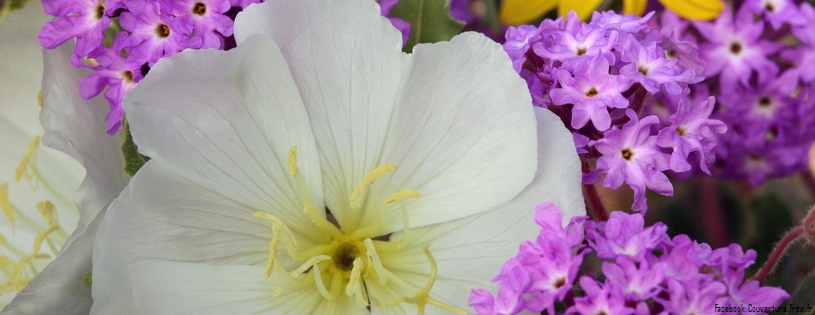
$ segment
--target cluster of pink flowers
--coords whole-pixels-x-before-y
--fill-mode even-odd
[[[807,157],[806,151],[815,139],[815,9],[807,2],[797,4],[792,0],[748,0],[736,7],[728,8],[715,21],[707,22],[682,20],[669,12],[663,12],[661,24],[678,38],[699,47],[699,61],[705,65],[701,74],[705,77],[704,81],[691,87],[692,100],[702,100],[714,95],[717,101],[712,117],[725,123],[730,131],[716,137],[717,146],[715,150],[717,161],[711,168],[714,176],[737,179],[746,179],[756,186],[771,178],[787,176],[806,169]],[[676,99],[657,96],[658,107],[671,109],[679,106]]]
[[[56,18],[42,28],[38,37],[44,48],[53,49],[72,39],[77,40],[71,61],[74,66],[88,68],[94,72],[82,81],[79,92],[83,98],[89,99],[103,92],[110,106],[110,111],[106,118],[109,133],[113,134],[120,130],[124,111],[121,105],[124,97],[149,71],[150,67],[163,58],[171,56],[185,49],[229,49],[234,47],[233,26],[236,15],[248,6],[264,0],[43,0],[43,6],[46,13]],[[389,18],[392,24],[402,31],[405,42],[410,32],[410,24],[397,18]],[[378,0],[381,6],[381,15],[387,15],[400,0]],[[107,45],[102,45],[107,37],[113,41]]]
[[[686,235],[668,236],[667,226],[661,223],[646,227],[641,213],[629,214],[619,211],[613,212],[607,222],[586,221],[587,217],[573,217],[564,228],[560,210],[552,203],[543,203],[536,208],[535,220],[541,228],[538,239],[521,244],[518,255],[507,261],[493,281],[499,283],[496,296],[484,289],[472,290],[470,304],[481,314],[517,314],[525,311],[538,312],[546,311],[550,314],[709,314],[717,307],[748,305],[778,305],[790,296],[780,288],[763,286],[756,280],[745,281],[745,270],[755,262],[756,252],[752,250],[743,251],[737,244],[715,249],[691,239]],[[578,275],[585,256],[593,254],[602,260],[602,273]]]
[[[697,74],[701,69],[694,44],[678,39],[672,29],[655,27],[651,21],[652,13],[642,18],[609,12],[599,13],[595,12],[590,23],[582,23],[573,12],[567,19],[544,20],[539,27],[524,25],[507,29],[504,48],[512,60],[516,71],[527,81],[535,106],[547,107],[560,117],[573,133],[579,155],[586,165],[584,183],[593,184],[599,180],[599,173],[607,174],[602,185],[616,189],[626,182],[635,192],[634,210],[641,211],[647,208],[645,197],[646,188],[664,195],[672,195],[673,188],[664,171],[686,172],[692,169],[692,164],[698,164],[700,169],[709,173],[707,165],[714,160],[715,136],[727,130],[723,122],[709,118],[715,101],[711,98],[691,99],[689,86],[702,80]],[[678,101],[679,106],[666,110],[663,119],[650,113],[653,98],[661,95]]]

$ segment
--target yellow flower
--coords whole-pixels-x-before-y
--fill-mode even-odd
[[[505,0],[500,8],[499,17],[502,23],[510,25],[516,25],[528,23],[538,18],[547,12],[557,7],[559,16],[565,16],[571,11],[575,11],[580,18],[584,20],[590,17],[591,13],[601,4],[602,0],[587,0],[583,1],[567,0]],[[724,8],[724,4],[718,0],[658,0],[663,5],[685,19],[709,20],[717,17]],[[648,0],[623,0],[623,14],[643,15]]]

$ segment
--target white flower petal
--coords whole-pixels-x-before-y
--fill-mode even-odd
[[[350,212],[348,197],[361,179],[376,167],[386,163],[394,163],[397,171],[375,182],[367,209],[382,209],[381,203],[391,194],[404,189],[418,190],[424,197],[411,202],[411,216],[417,226],[438,223],[477,213],[509,200],[531,181],[534,168],[534,119],[526,85],[512,69],[510,61],[500,46],[479,35],[465,34],[451,42],[417,46],[413,61],[398,52],[399,34],[385,19],[373,14],[379,9],[371,1],[345,1],[339,2],[281,0],[251,7],[239,15],[235,29],[238,42],[249,35],[259,33],[271,35],[281,48],[289,64],[309,112],[320,151],[328,207],[337,216],[341,226],[353,230],[357,222],[371,214]],[[390,211],[391,220],[383,233],[393,232],[401,227],[398,210]]]
[[[263,34],[274,39],[280,47],[298,86],[309,115],[320,153],[327,207],[337,216],[341,226],[351,228],[355,219],[349,212],[349,196],[363,177],[377,167],[387,162],[380,157],[402,79],[410,58],[401,52],[401,35],[388,20],[379,15],[379,7],[374,1],[364,0],[334,1],[306,0],[277,0],[251,6],[237,16],[235,27],[235,35],[240,47],[251,34]]]
[[[495,284],[490,282],[498,273],[503,263],[517,254],[518,248],[522,242],[534,239],[540,231],[534,220],[534,209],[537,204],[547,201],[555,203],[563,212],[564,224],[573,216],[585,214],[581,188],[580,162],[574,150],[573,139],[558,117],[545,109],[536,108],[539,135],[538,170],[532,183],[512,201],[481,214],[454,221],[410,230],[410,238],[408,248],[394,255],[381,255],[383,266],[418,289],[424,286],[429,276],[430,266],[421,249],[426,243],[438,264],[438,278],[431,292],[431,297],[467,310],[470,290],[477,288],[494,288]],[[393,286],[378,289],[389,292],[376,292],[377,286],[371,285],[371,296],[392,296],[402,294],[393,291]],[[402,233],[395,233],[390,239],[395,240],[401,239]],[[430,309],[439,310],[428,305],[428,314],[433,314]]]
[[[175,174],[162,160],[150,160],[133,178],[130,184],[110,208],[98,233],[93,262],[93,314],[131,314],[134,310],[127,269],[129,265],[142,259],[150,258],[216,264],[233,264],[265,266],[268,256],[269,243],[272,238],[272,229],[266,222],[253,216],[253,212],[264,209],[251,208]],[[285,268],[294,269],[293,263],[283,251],[288,240],[284,238],[280,245],[279,261]],[[307,248],[314,245],[307,237],[294,231],[298,247]]]
[[[285,62],[274,42],[260,35],[247,40],[235,49],[226,52],[214,50],[185,51],[157,63],[147,76],[126,97],[124,103],[134,140],[142,154],[166,162],[172,172],[256,210],[275,209],[277,216],[287,222],[293,230],[303,231],[313,228],[313,224],[302,214],[303,205],[295,179],[289,173],[287,157],[292,146],[298,146],[298,166],[306,181],[312,201],[317,210],[324,209],[318,155],[306,112]]]
[[[466,33],[454,37],[452,41],[414,47],[413,65],[387,134],[383,159],[398,166],[393,176],[374,183],[382,198],[402,189],[418,190],[423,196],[408,202],[411,226],[422,226],[444,222],[476,214],[509,201],[519,193],[533,180],[536,164],[536,121],[526,83],[514,72],[510,61],[500,45],[479,33]],[[401,215],[396,207],[390,207],[388,226],[382,233],[389,233],[401,229]]]
[[[183,314],[343,314],[367,314],[367,311],[356,306],[351,298],[344,297],[332,302],[325,300],[317,291],[314,286],[296,287],[287,281],[280,281],[282,293],[274,298],[274,288],[276,284],[273,278],[265,279],[263,267],[232,265],[209,265],[203,264],[160,261],[146,261],[134,264],[130,267],[134,296],[140,314],[160,314],[164,315]]]
[[[79,82],[91,72],[86,69],[77,69],[70,64],[69,59],[73,49],[73,44],[66,44],[56,49],[44,51],[44,70],[42,86],[43,104],[40,119],[44,127],[43,143],[47,146],[57,149],[73,157],[85,167],[88,174],[77,192],[76,200],[81,213],[80,220],[76,231],[67,242],[66,247],[83,233],[89,224],[128,183],[130,177],[124,171],[124,158],[121,151],[121,137],[106,134],[105,116],[108,111],[108,105],[101,95],[91,100],[84,100],[78,95]]]

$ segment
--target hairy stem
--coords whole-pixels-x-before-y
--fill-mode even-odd
[[[796,228],[786,234],[777,245],[772,252],[768,259],[754,278],[760,282],[761,282],[765,279],[778,263],[781,257],[789,246],[800,236],[803,234],[803,230],[802,226],[797,226]]]

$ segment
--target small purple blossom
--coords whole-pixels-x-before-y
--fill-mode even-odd
[[[616,189],[625,181],[634,191],[634,204],[632,208],[639,211],[646,209],[645,200],[645,188],[664,195],[673,195],[673,187],[663,171],[669,169],[669,155],[656,147],[657,137],[651,134],[651,127],[660,123],[656,116],[649,116],[640,120],[634,111],[628,109],[626,114],[630,120],[622,129],[615,127],[605,132],[603,139],[595,141],[593,145],[602,155],[597,162],[597,171],[608,173],[603,182],[604,186]]]
[[[602,285],[590,277],[584,276],[580,278],[580,284],[587,296],[575,299],[575,304],[567,312],[574,312],[580,314],[597,314],[620,315],[625,315],[632,314],[634,310],[626,306],[622,291],[614,283],[608,283]]]
[[[53,49],[76,37],[76,42],[72,62],[76,66],[81,66],[79,59],[100,46],[105,36],[103,31],[110,26],[110,18],[105,15],[105,0],[43,0],[43,7],[46,13],[58,18],[46,23],[38,34],[38,38],[43,47],[47,49]]]
[[[696,151],[700,157],[699,167],[704,173],[711,174],[706,165],[711,163],[714,158],[713,151],[715,147],[715,137],[719,134],[723,134],[727,129],[726,125],[721,121],[709,118],[713,110],[716,98],[710,97],[705,101],[692,105],[688,102],[687,98],[682,98],[679,103],[679,109],[667,119],[673,124],[668,128],[664,129],[658,134],[657,144],[662,147],[674,149],[670,161],[670,168],[677,172],[683,172],[691,169],[691,165],[687,162],[689,154]]]
[[[126,63],[130,67],[139,67],[146,62],[151,67],[161,58],[171,56],[185,48],[200,47],[201,39],[189,39],[175,16],[168,14],[159,14],[158,4],[147,2],[138,10],[132,9],[132,11],[122,13],[120,19],[121,27],[131,33],[121,46],[130,51]]]
[[[498,282],[498,294],[494,297],[485,288],[471,291],[470,304],[480,314],[522,314],[538,313],[544,310],[549,314],[714,314],[716,304],[780,305],[790,295],[780,288],[763,286],[756,280],[744,282],[745,270],[755,261],[755,251],[745,251],[737,244],[715,249],[691,239],[686,235],[678,235],[671,239],[667,233],[667,226],[661,223],[646,227],[641,213],[628,214],[618,211],[612,213],[608,222],[587,221],[580,224],[585,218],[572,219],[566,228],[562,228],[559,210],[549,202],[536,207],[536,219],[541,227],[540,237],[534,242],[527,242],[522,245],[517,256],[509,259],[493,282]],[[602,260],[602,274],[577,276],[571,273],[551,285],[551,277],[541,277],[542,271],[558,270],[557,260],[572,257],[572,264],[581,265],[584,255],[588,255],[587,246],[596,249],[597,258]],[[602,238],[617,240],[613,246],[600,247],[595,244]],[[605,250],[613,247],[618,249],[632,240],[647,246],[632,246],[624,250]],[[574,243],[585,228],[586,241]],[[544,286],[534,284],[546,279]]]
[[[666,236],[667,227],[660,223],[650,227],[644,228],[644,220],[641,215],[629,214],[619,211],[611,212],[608,222],[596,222],[590,221],[585,223],[586,235],[589,244],[595,251],[600,258],[611,258],[623,255],[638,259],[644,258],[644,254],[671,243]]]
[[[647,259],[635,260],[629,256],[621,255],[616,257],[614,263],[602,263],[602,269],[603,273],[606,277],[608,282],[619,286],[628,300],[646,300],[655,297],[661,290],[660,286],[664,279],[666,265],[658,262],[651,267]],[[647,254],[647,251],[642,252]]]
[[[233,22],[228,16],[224,15],[230,8],[230,2],[227,0],[161,0],[161,6],[162,10],[177,16],[179,20],[177,24],[179,25],[182,33],[191,34],[191,37],[197,39],[194,41],[202,43],[197,47],[193,46],[189,48],[200,49],[211,48],[220,49],[224,49],[224,37],[233,35]]]
[[[750,12],[763,15],[767,21],[772,25],[773,29],[780,29],[783,24],[787,23],[794,26],[802,25],[806,23],[806,21],[799,11],[794,1],[790,0],[747,0],[744,5]]]
[[[105,98],[107,99],[111,109],[105,120],[108,122],[108,133],[114,133],[121,128],[121,122],[124,112],[121,103],[125,94],[134,88],[137,82],[139,82],[143,77],[139,69],[135,68],[127,67],[125,63],[126,58],[121,55],[121,43],[126,37],[127,33],[120,33],[114,40],[112,48],[102,46],[91,52],[88,56],[94,59],[100,65],[93,67],[94,73],[86,77],[81,81],[79,94],[85,99],[89,99],[99,94],[107,86],[105,93]]]
[[[609,74],[609,63],[602,55],[598,55],[593,58],[579,64],[576,68],[574,78],[567,70],[557,69],[557,77],[561,87],[552,89],[550,93],[553,104],[558,105],[573,104],[571,126],[576,129],[582,128],[590,121],[598,131],[606,131],[611,125],[611,118],[608,111],[609,108],[624,108],[628,107],[628,100],[620,94],[625,91],[631,86],[632,82],[624,77]]]
[[[658,46],[659,42],[652,42],[644,46],[634,38],[630,38],[627,42],[628,46],[624,50],[622,57],[622,61],[630,63],[620,69],[621,74],[641,84],[649,93],[659,93],[660,87],[664,86],[667,92],[674,94],[679,94],[683,91],[681,83],[688,84],[700,81],[695,76],[695,72],[690,69],[685,69],[677,65],[678,60],[669,60],[665,57],[663,49]]]
[[[753,23],[753,16],[751,12],[743,8],[736,13],[735,21],[729,12],[723,12],[714,23],[698,22],[694,25],[708,42],[699,46],[705,65],[704,77],[720,75],[720,88],[726,91],[731,91],[738,83],[749,85],[750,78],[754,70],[760,77],[770,75],[778,71],[778,67],[768,57],[778,51],[782,46],[760,38],[765,26],[761,23]]]

